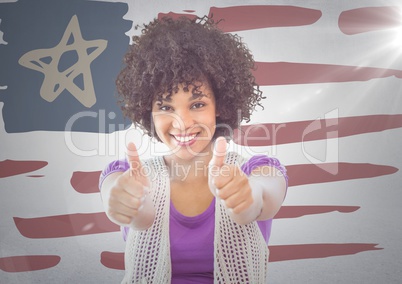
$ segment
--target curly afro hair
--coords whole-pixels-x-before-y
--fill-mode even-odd
[[[143,129],[146,134],[160,141],[153,131],[151,110],[153,100],[161,100],[163,94],[171,95],[178,90],[178,85],[182,84],[186,88],[192,86],[192,93],[196,95],[203,95],[197,90],[200,86],[199,82],[207,80],[211,87],[215,97],[217,111],[219,115],[217,119],[217,126],[214,138],[222,135],[230,138],[233,129],[237,128],[242,120],[249,121],[252,112],[263,98],[260,90],[251,71],[254,67],[254,61],[250,52],[239,36],[223,32],[219,30],[213,20],[207,17],[192,19],[183,17],[176,19],[166,18],[156,19],[143,27],[141,35],[133,37],[133,42],[124,58],[125,66],[119,74],[116,83],[124,116],[129,118],[135,125]]]

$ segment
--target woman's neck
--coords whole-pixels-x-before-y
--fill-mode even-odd
[[[205,155],[197,156],[190,160],[184,160],[174,155],[163,157],[168,170],[171,181],[184,182],[193,182],[202,180],[207,179],[208,175],[208,165],[212,157],[212,152]]]

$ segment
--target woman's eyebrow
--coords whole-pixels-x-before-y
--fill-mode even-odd
[[[157,100],[157,102],[162,102],[160,103],[167,102],[171,102],[172,100],[171,96],[165,96],[167,97],[163,97]]]
[[[210,96],[207,95],[203,93],[199,93],[197,94],[193,94],[188,100],[188,101],[192,101],[203,98],[204,97],[210,99]]]

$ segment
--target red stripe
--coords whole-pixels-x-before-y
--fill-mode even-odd
[[[351,255],[367,251],[381,250],[383,248],[375,248],[379,244],[355,243],[347,243],[343,244],[312,244],[290,245],[277,245],[269,246],[270,252],[270,256],[269,261],[272,262],[294,260],[318,258],[323,258],[337,256]],[[124,270],[124,253],[114,253],[105,251],[101,253],[101,262],[105,267],[115,269]]]
[[[286,167],[289,178],[289,186],[294,186],[311,184],[331,182],[365,178],[369,178],[392,174],[398,171],[398,169],[391,166],[377,165],[365,163],[323,163],[321,164],[312,164],[290,165]]]
[[[103,212],[99,213],[79,214],[64,215],[34,218],[21,218],[15,217],[13,218],[17,228],[22,235],[28,238],[55,238],[75,236],[111,232],[119,231],[121,229],[117,225],[111,222]]]
[[[340,82],[365,81],[377,78],[384,78],[394,76],[398,78],[402,78],[402,71],[400,70],[368,67],[337,65],[304,63],[280,62],[255,62],[256,70],[253,71],[256,81],[260,85],[276,85],[299,84],[317,83]]]
[[[47,269],[55,266],[59,263],[61,259],[59,256],[51,255],[27,255],[25,256],[16,256],[0,258],[0,269],[6,272],[25,272],[39,270]]]
[[[288,218],[296,218],[308,215],[322,214],[336,211],[337,212],[345,213],[349,213],[357,211],[361,207],[357,206],[282,206],[278,213],[276,214],[275,219]]]
[[[217,23],[220,29],[225,32],[230,32],[257,29],[264,28],[297,26],[310,25],[319,20],[322,15],[322,11],[300,7],[289,6],[254,5],[256,6],[237,6],[220,8],[211,6],[209,14]],[[183,16],[194,20],[197,16],[195,15],[170,12],[168,13],[159,13],[157,18],[168,17],[175,19]],[[192,10],[184,10],[187,12],[195,12]]]
[[[386,29],[395,28],[401,27],[401,9],[398,7],[363,7],[365,8],[360,8],[346,11],[342,12],[339,17],[338,22],[339,27],[342,32],[348,35],[352,35],[361,33],[374,31]]]
[[[114,269],[123,270],[124,270],[124,253],[117,253],[113,252],[103,251],[101,254],[101,262],[105,267]]]
[[[95,213],[91,214],[78,214],[54,216],[27,219],[14,217],[14,221],[20,233],[27,238],[57,238],[84,235],[111,232],[116,232],[120,230],[119,226],[116,225],[109,221],[109,220],[104,213]],[[326,213],[334,211],[345,212],[352,212],[358,209],[360,207],[344,206],[283,206],[275,218],[295,218],[306,215]],[[297,176],[292,176],[292,180],[296,178],[297,180]],[[292,166],[289,166],[291,173],[292,171]]]
[[[361,134],[378,132],[402,127],[402,115],[373,115],[350,117],[327,119],[320,119],[304,121],[299,121],[283,123],[265,123],[250,125],[245,125],[240,127],[240,131],[235,129],[233,141],[237,144],[245,146],[269,146],[289,143],[293,143],[318,140],[340,137],[344,137]]]
[[[213,15],[213,19],[216,21],[223,20],[219,22],[218,27],[225,32],[229,32],[247,30],[263,28],[297,26],[310,25],[316,22],[322,15],[322,11],[307,8],[291,6],[281,6],[259,5],[253,6],[238,6],[219,8],[211,6],[209,16]]]
[[[76,171],[78,172],[74,172],[70,181],[70,182],[72,186],[77,192],[86,194],[89,193],[99,193],[99,189],[98,184],[101,171],[89,172],[84,172]]]
[[[319,258],[323,258],[336,256],[340,256],[351,255],[367,251],[381,250],[383,248],[375,248],[379,244],[361,243],[346,243],[342,244],[311,244],[289,245],[281,245],[269,246],[270,250],[270,254],[269,261],[272,262],[294,260],[306,259]]]
[[[45,161],[23,161],[7,160],[3,160],[5,161],[0,161],[0,178],[8,177],[25,173],[29,173],[30,172],[35,171],[44,167],[49,163]]]

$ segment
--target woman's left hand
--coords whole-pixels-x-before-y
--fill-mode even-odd
[[[226,153],[227,143],[225,138],[218,137],[215,143],[213,157],[210,163],[209,172],[209,183],[212,193],[223,202],[226,207],[233,216],[238,215],[236,219],[242,219],[246,218],[247,222],[241,221],[237,223],[247,223],[255,220],[261,211],[262,205],[262,193],[253,192],[246,174],[236,165],[224,164]]]

